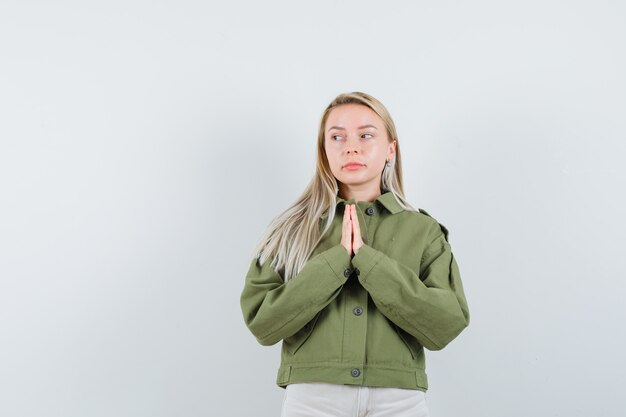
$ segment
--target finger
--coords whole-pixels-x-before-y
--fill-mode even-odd
[[[353,242],[358,242],[358,243],[362,242],[360,227],[357,214],[356,211],[356,207],[354,207],[354,212],[352,228],[353,230]]]
[[[348,205],[350,228],[350,241],[352,244],[353,236],[353,205]]]
[[[352,227],[350,217],[350,210],[347,204],[344,208],[344,213],[342,225],[342,234],[341,243],[346,249],[349,255],[351,253],[352,243],[351,245],[352,233],[351,229]]]
[[[352,205],[351,208],[351,216],[352,224],[354,225],[358,225],[358,219],[357,210],[355,205]]]

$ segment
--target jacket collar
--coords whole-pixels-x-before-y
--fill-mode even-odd
[[[400,205],[391,191],[387,191],[376,198],[375,202],[378,202],[384,207],[392,214],[395,214],[404,210]],[[346,203],[353,204],[355,203],[354,199],[350,199],[346,200],[336,195],[336,205],[344,204]],[[324,218],[327,217],[327,213],[325,213],[320,217]]]

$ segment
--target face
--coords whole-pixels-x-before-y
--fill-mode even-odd
[[[334,108],[327,117],[324,133],[324,144],[331,171],[340,184],[340,192],[344,189],[357,189],[362,191],[369,190],[374,193],[380,193],[380,184],[382,172],[387,159],[392,159],[395,152],[395,141],[389,143],[389,138],[382,119],[372,110],[368,106],[357,104],[345,104]]]

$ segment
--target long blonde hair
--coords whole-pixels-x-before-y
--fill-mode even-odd
[[[273,219],[254,250],[261,266],[268,259],[272,259],[271,266],[287,281],[298,274],[323,236],[331,227],[336,209],[336,198],[338,191],[338,185],[329,165],[324,145],[324,133],[326,121],[331,110],[338,106],[346,104],[360,104],[370,108],[383,120],[390,143],[396,139],[395,157],[391,161],[391,168],[385,165],[381,177],[381,193],[390,191],[405,210],[416,211],[405,199],[403,190],[400,148],[394,123],[389,113],[382,103],[373,97],[363,92],[352,92],[338,95],[326,108],[321,118],[318,132],[316,173],[299,198],[282,213]],[[324,213],[328,214],[322,230],[320,230],[320,218]]]

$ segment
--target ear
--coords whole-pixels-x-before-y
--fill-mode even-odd
[[[394,158],[396,149],[396,145],[397,141],[395,139],[390,143],[389,144],[388,151],[387,160],[390,160]]]

